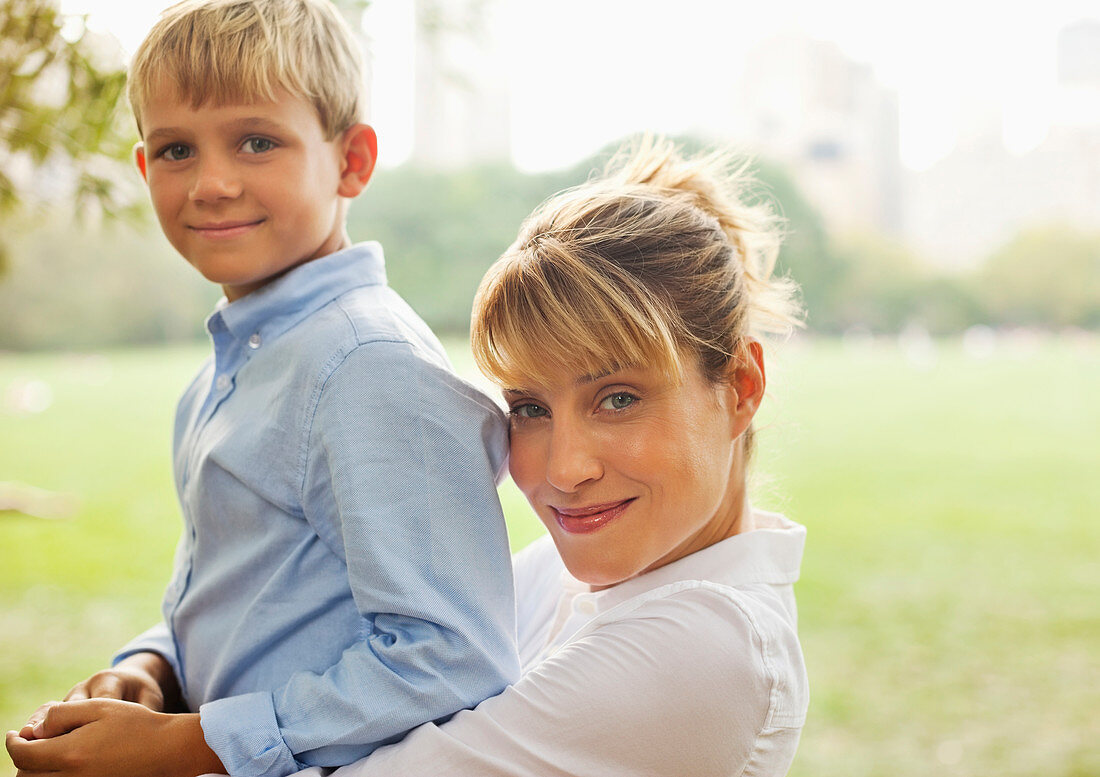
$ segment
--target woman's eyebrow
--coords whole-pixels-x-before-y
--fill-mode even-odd
[[[605,369],[595,373],[581,376],[574,381],[575,385],[580,386],[592,383],[614,374],[621,370],[617,369]]]
[[[607,368],[594,373],[581,375],[574,380],[574,385],[578,387],[596,382],[602,379],[622,371],[622,368]],[[533,393],[533,389],[518,387],[500,388],[502,395],[523,395]]]

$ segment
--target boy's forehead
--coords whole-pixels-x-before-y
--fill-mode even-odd
[[[159,87],[149,92],[140,107],[140,115],[144,137],[155,135],[160,126],[207,120],[237,125],[249,124],[258,127],[264,124],[297,123],[309,123],[321,128],[320,115],[312,102],[289,92],[280,90],[272,100],[266,95],[241,93],[205,96],[196,91],[189,91],[173,83],[167,78]]]
[[[161,107],[175,106],[195,110],[206,107],[219,108],[234,105],[248,106],[260,104],[289,96],[282,94],[267,94],[246,89],[242,84],[232,87],[224,85],[216,90],[205,84],[189,84],[162,71],[156,75],[145,91],[144,107],[157,104]]]

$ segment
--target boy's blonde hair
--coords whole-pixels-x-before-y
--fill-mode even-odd
[[[216,104],[275,100],[280,89],[310,101],[316,107],[326,139],[330,140],[361,119],[363,99],[361,58],[354,36],[342,16],[329,0],[184,0],[165,10],[137,51],[130,68],[128,95],[142,136],[142,110],[148,97],[157,89],[174,89],[177,96],[197,107],[209,102]]]
[[[474,359],[488,376],[504,387],[523,388],[528,380],[548,385],[565,374],[590,375],[624,367],[655,367],[679,381],[689,358],[714,385],[731,378],[731,368],[743,358],[746,337],[788,331],[800,321],[791,280],[772,276],[780,240],[777,220],[767,206],[745,202],[749,176],[724,153],[684,159],[670,141],[648,137],[620,152],[609,164],[604,176],[549,199],[526,220],[516,241],[488,271],[475,298],[471,336]]]

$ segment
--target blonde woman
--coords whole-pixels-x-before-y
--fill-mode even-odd
[[[554,775],[784,775],[791,764],[807,708],[807,680],[797,635],[793,584],[798,576],[805,530],[783,516],[753,508],[745,491],[754,416],[764,396],[765,372],[759,333],[789,325],[794,319],[788,283],[769,278],[777,247],[767,214],[738,201],[742,179],[713,158],[685,160],[668,143],[649,141],[618,162],[609,175],[551,199],[528,219],[515,243],[489,271],[475,301],[472,341],[477,364],[500,385],[511,415],[510,472],[549,532],[515,558],[524,677],[505,692],[445,722],[421,726],[399,742],[335,773],[339,777],[442,775],[550,777]]]

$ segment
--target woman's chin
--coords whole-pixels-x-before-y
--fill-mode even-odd
[[[582,558],[575,554],[562,553],[564,563],[571,576],[579,581],[590,585],[593,590],[598,590],[610,587],[636,576],[640,572],[628,564],[617,564],[605,557],[597,558],[586,557]]]

